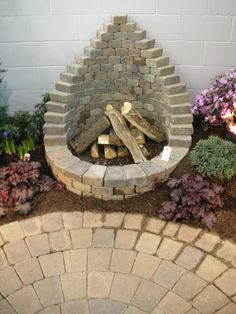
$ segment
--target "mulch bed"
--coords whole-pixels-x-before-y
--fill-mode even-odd
[[[60,211],[84,211],[86,210],[106,212],[111,211],[122,211],[134,213],[142,213],[152,217],[158,217],[158,212],[162,203],[168,199],[169,191],[166,184],[162,184],[156,191],[150,192],[122,201],[104,201],[94,198],[88,198],[82,199],[77,195],[66,190],[60,191],[53,191],[39,195],[33,199],[33,212],[28,215],[29,217],[41,215],[49,212]],[[236,177],[229,182],[225,184],[224,205],[217,213],[217,221],[212,230],[217,233],[223,238],[226,238],[236,242]],[[187,173],[194,173],[194,170],[191,166],[188,154],[179,164],[171,176],[178,178]],[[207,132],[203,131],[201,126],[197,125],[194,126],[193,147],[199,139],[206,138],[210,135],[217,135],[224,138],[224,134],[220,131],[212,129]],[[40,161],[42,165],[42,173],[45,174],[52,175],[50,169],[47,165],[45,158],[43,145],[37,147],[36,151],[32,153],[32,160]],[[7,217],[1,219],[0,224],[4,224],[16,220],[25,219],[13,213],[9,213]],[[9,157],[4,156],[0,161],[0,166],[5,166],[11,161],[17,160],[17,157]],[[189,225],[196,226],[205,227],[195,222],[190,222]]]

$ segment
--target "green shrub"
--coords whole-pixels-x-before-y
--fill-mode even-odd
[[[221,180],[230,180],[236,173],[236,145],[231,142],[223,140],[217,137],[211,136],[206,140],[200,140],[196,145],[190,154],[190,158],[193,166],[195,166],[197,170],[202,176],[207,177],[214,177]]]

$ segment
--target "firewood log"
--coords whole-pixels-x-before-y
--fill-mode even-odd
[[[110,123],[108,119],[104,116],[91,125],[90,128],[83,131],[77,136],[75,138],[72,142],[71,145],[77,154],[80,154],[84,152],[93,142],[97,140],[98,136],[106,130],[110,125]]]
[[[99,151],[98,147],[97,142],[94,142],[91,147],[91,157],[94,158],[99,158]]]
[[[114,147],[113,149],[113,147],[109,145],[105,145],[104,148],[104,153],[105,159],[112,159],[117,157],[116,151]]]
[[[132,104],[128,102],[124,102],[124,103],[121,107],[121,113],[122,115],[128,122],[141,131],[151,139],[157,142],[160,142],[166,139],[165,134],[160,131],[156,126],[150,124],[146,119],[142,117],[140,113],[133,108]]]
[[[114,109],[112,105],[107,105],[106,109],[105,114],[109,119],[111,123],[116,134],[128,149],[130,152],[132,156],[135,163],[139,163],[143,161],[146,161],[146,159],[142,152],[140,148],[133,137],[129,129],[126,124],[125,120],[124,119],[120,113]]]

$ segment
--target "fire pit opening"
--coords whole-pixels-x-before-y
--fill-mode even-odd
[[[50,93],[50,100],[46,105],[48,110],[45,115],[44,140],[47,159],[56,177],[66,184],[67,188],[84,197],[93,196],[107,200],[111,199],[119,200],[152,190],[153,181],[157,179],[165,180],[175,168],[180,160],[186,155],[191,144],[192,124],[192,116],[190,112],[190,104],[185,84],[180,82],[180,77],[176,75],[174,66],[169,63],[169,58],[163,54],[163,49],[155,45],[155,40],[146,38],[146,31],[137,29],[135,22],[129,21],[126,15],[112,16],[112,22],[103,24],[103,30],[97,31],[96,38],[91,40],[91,45],[84,48],[84,55],[77,56],[75,62],[67,66],[67,71],[61,74],[55,90]],[[166,161],[161,159],[161,153],[165,145],[171,146],[171,156]]]

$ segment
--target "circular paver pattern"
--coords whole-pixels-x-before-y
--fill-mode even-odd
[[[179,224],[169,223],[153,218],[148,218],[139,214],[111,213],[96,213],[88,212],[75,212],[52,213],[7,224],[0,227],[0,313],[9,314],[14,313],[29,314],[33,313],[54,314],[72,314],[76,313],[87,314],[140,314],[144,313],[161,314],[194,314],[201,313],[236,314],[236,245],[227,240],[223,241],[217,235]]]

